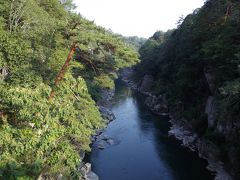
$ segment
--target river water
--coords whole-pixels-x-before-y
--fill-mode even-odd
[[[88,157],[94,172],[99,175],[100,180],[209,180],[214,179],[206,169],[206,162],[198,157],[196,153],[191,152],[187,149],[181,146],[179,142],[173,138],[168,136],[168,132],[170,125],[167,117],[156,116],[151,113],[144,104],[144,97],[138,93],[132,91],[121,82],[119,81],[116,85],[116,94],[113,100],[112,109],[117,119],[110,123],[103,135],[114,139],[116,145],[109,146],[102,150],[98,149],[95,144],[91,153]]]

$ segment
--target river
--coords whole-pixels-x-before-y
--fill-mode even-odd
[[[105,136],[113,138],[115,142],[115,145],[109,146],[102,150],[99,149],[94,145],[91,153],[88,158],[88,160],[92,165],[93,171],[99,176],[100,180],[212,180],[213,176],[206,169],[206,162],[198,157],[196,153],[191,152],[187,149],[181,146],[179,142],[173,138],[168,136],[168,132],[170,125],[167,117],[156,116],[152,114],[144,104],[144,97],[138,93],[132,91],[119,80],[116,84],[116,94],[113,100],[112,109],[117,119],[110,123],[104,132]]]

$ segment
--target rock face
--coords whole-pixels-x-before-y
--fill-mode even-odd
[[[137,83],[134,81],[132,79],[134,72],[135,71],[131,68],[126,68],[122,70],[119,73],[119,78],[125,82],[126,83],[127,83],[130,88],[134,90],[138,90],[140,85],[141,85],[141,81],[138,81]]]
[[[90,171],[91,171],[91,164],[89,163],[85,163],[87,164],[83,164],[83,166],[79,169],[80,173],[84,176]]]
[[[172,125],[170,128],[170,131],[168,132],[169,136],[173,136],[177,139],[181,141],[183,146],[188,147],[190,150],[195,151],[197,150],[196,146],[196,142],[198,138],[198,136],[197,134],[192,132],[182,121],[176,121],[175,119],[171,119],[170,121]]]
[[[207,160],[208,162],[207,170],[214,172],[216,176],[215,175],[215,180],[233,180],[233,179],[225,169],[224,167],[224,163],[220,160],[220,151],[218,147],[210,141],[202,139],[199,139],[197,143],[197,147],[198,151],[200,157]]]
[[[79,172],[82,174],[82,178],[80,180],[84,179],[85,180],[99,180],[99,177],[92,171],[91,170],[91,165],[90,163],[86,163],[84,164],[79,168]]]
[[[215,174],[215,180],[231,180],[233,179],[225,169],[223,163],[220,159],[220,151],[218,147],[210,141],[201,138],[195,133],[190,129],[186,123],[184,123],[184,120],[176,120],[172,118],[170,121],[172,125],[171,129],[169,132],[169,136],[173,136],[182,142],[182,145],[188,148],[193,151],[197,151],[200,157],[208,161],[208,164],[207,169]]]
[[[107,122],[108,123],[114,120],[115,118],[115,116],[113,112],[108,108],[103,106],[99,106],[99,110],[104,120],[105,119]]]
[[[156,96],[152,95],[151,91],[154,84],[154,79],[152,75],[145,75],[142,81],[137,82],[137,83],[131,80],[131,77],[133,73],[133,70],[128,68],[121,72],[121,76],[122,80],[126,82],[131,88],[131,89],[136,90],[145,95],[148,96],[146,99],[145,103],[150,109],[153,113],[160,115],[167,115],[168,113],[167,101],[166,100],[162,95]]]
[[[216,102],[214,97],[213,96],[209,96],[207,100],[206,106],[205,108],[205,112],[208,116],[208,126],[209,128],[214,126],[216,122]]]
[[[211,70],[210,72],[206,67],[204,70],[204,74],[207,82],[208,84],[209,89],[211,93],[211,94],[215,94],[216,88],[215,77],[214,77],[212,72],[211,74]]]
[[[147,97],[145,101],[145,103],[150,109],[153,113],[160,115],[166,115],[168,114],[168,110],[167,103],[164,97],[160,95],[158,97],[156,96],[150,95],[152,96]]]
[[[151,93],[151,89],[153,85],[153,77],[145,75],[142,81],[137,83],[128,78],[124,78],[127,80],[124,80],[131,88],[138,91],[143,94],[147,96],[145,103],[155,114],[166,115],[168,113],[171,119],[170,121],[172,125],[169,132],[169,136],[173,136],[182,142],[182,145],[190,149],[190,150],[198,152],[199,156],[200,157],[208,161],[207,169],[215,174],[215,180],[231,180],[233,179],[230,174],[226,171],[225,166],[221,160],[221,156],[220,149],[212,142],[202,138],[197,135],[193,130],[191,126],[187,121],[182,118],[182,113],[183,109],[180,102],[176,107],[172,107],[168,110],[166,99],[161,96],[155,96]],[[208,116],[208,128],[214,128],[220,133],[226,135],[233,129],[231,122],[225,123],[217,121],[217,105],[216,100],[214,96],[216,91],[216,86],[215,79],[211,72],[205,67],[204,73],[206,80],[208,84],[210,95],[207,99],[205,108],[205,112]],[[230,158],[232,162],[236,163],[236,148],[232,148],[231,153]],[[236,123],[233,125],[237,126]],[[240,122],[239,125],[240,128]]]
[[[99,180],[99,177],[96,175],[98,174],[96,174],[92,171],[91,171],[86,175],[85,180]]]
[[[99,134],[101,135],[95,136],[94,141],[95,142],[94,146],[98,147],[97,148],[102,150],[108,147],[118,144],[116,140],[107,136],[103,134]]]
[[[85,151],[81,150],[80,151],[79,153],[81,161],[85,158]]]
[[[152,89],[152,87],[154,83],[154,79],[152,75],[145,75],[141,83],[140,87],[140,91],[145,92],[150,92]]]
[[[115,89],[110,89],[112,90],[106,89],[102,89],[101,92],[101,96],[97,103],[100,107],[101,106],[107,107],[109,104],[115,93]]]

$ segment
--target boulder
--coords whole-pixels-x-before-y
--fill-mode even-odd
[[[96,147],[99,149],[101,149],[101,150],[113,145],[116,145],[117,143],[117,141],[112,138],[109,137],[103,134],[102,134],[98,136],[96,136],[96,141],[94,145]]]
[[[106,146],[105,145],[104,141],[102,141],[98,143],[97,146],[98,148],[102,150],[105,149]]]
[[[109,145],[114,145],[115,143],[113,139],[108,139],[107,142]]]
[[[171,130],[168,132],[169,136],[173,136],[177,139],[181,141],[183,146],[188,148],[192,151],[195,151],[196,149],[196,142],[198,138],[197,134],[194,133],[189,130],[185,125],[181,124],[175,123],[176,121],[173,119],[171,119],[170,122],[172,123]]]
[[[79,168],[79,172],[80,172],[82,176],[79,180],[84,180],[82,179],[87,180],[99,180],[99,178],[91,169],[91,164],[89,163],[83,163],[81,167]],[[61,176],[59,180],[63,179],[62,178]]]
[[[97,136],[97,140],[105,140],[109,139],[108,136],[107,136],[104,134],[99,134],[101,135]]]
[[[112,121],[116,118],[113,112],[107,108],[103,106],[99,106],[99,110],[103,118],[104,119],[108,121],[108,122]]]
[[[81,166],[83,167],[80,167],[79,172],[83,175],[81,176],[86,176],[91,170],[91,164],[90,163],[86,163]]]
[[[88,172],[84,178],[86,180],[99,180],[99,178],[96,173],[92,172],[94,171],[89,171],[91,172]]]

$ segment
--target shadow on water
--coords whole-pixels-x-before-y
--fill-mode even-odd
[[[92,152],[89,157],[89,159],[93,166],[93,170],[98,174],[101,180],[160,180],[209,180],[214,179],[206,169],[206,162],[198,157],[196,153],[191,152],[185,148],[181,146],[179,142],[168,136],[168,131],[170,126],[168,117],[164,117],[153,115],[144,104],[145,97],[137,93],[130,90],[119,80],[116,85],[116,94],[114,98],[112,107],[113,111],[116,116],[116,120],[109,124],[104,134],[120,142],[119,143],[103,150],[93,148]]]
[[[138,108],[141,113],[141,117],[139,123],[140,127],[143,132],[149,131],[153,131],[154,137],[154,141],[156,149],[158,149],[158,153],[159,159],[163,160],[168,163],[170,167],[174,172],[175,179],[183,180],[188,179],[194,179],[210,180],[214,178],[211,176],[209,171],[206,170],[207,162],[204,160],[199,158],[196,152],[192,152],[188,149],[180,145],[181,143],[172,137],[169,137],[168,134],[170,127],[169,117],[165,116],[160,116],[152,114],[149,109],[147,109],[145,103],[144,105],[145,97],[136,92],[132,95],[136,100]],[[199,176],[198,178],[198,174],[202,174]]]

